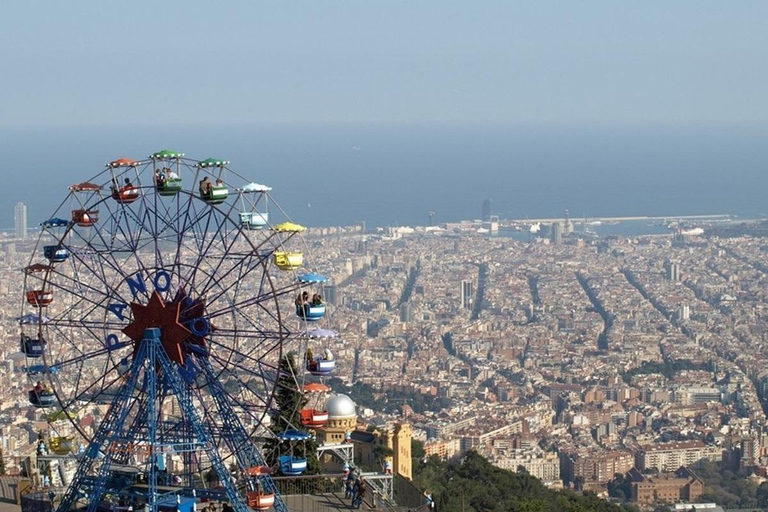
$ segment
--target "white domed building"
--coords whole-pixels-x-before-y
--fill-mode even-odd
[[[347,395],[341,394],[337,394],[329,397],[325,405],[325,409],[328,413],[328,421],[326,425],[317,429],[317,434],[318,442],[322,444],[331,444],[344,443],[346,438],[346,434],[354,430],[357,424],[357,413],[355,404]]]

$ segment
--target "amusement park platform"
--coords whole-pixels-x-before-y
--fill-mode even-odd
[[[305,512],[327,512],[353,509],[349,500],[345,500],[342,492],[337,494],[309,495],[293,495],[284,497],[287,506],[290,511]],[[373,510],[369,507],[363,505],[362,509]]]
[[[0,503],[0,512],[21,512],[21,508],[19,505],[11,503],[1,502]]]

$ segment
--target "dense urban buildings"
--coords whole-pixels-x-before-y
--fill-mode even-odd
[[[558,233],[557,240],[499,236],[478,232],[480,220],[436,227],[391,229],[366,234],[359,228],[314,228],[307,236],[309,243],[323,248],[315,253],[317,268],[332,279],[323,289],[329,305],[328,324],[343,335],[328,344],[338,360],[333,391],[350,395],[332,402],[330,424],[317,434],[320,443],[338,444],[352,431],[357,457],[372,464],[376,445],[389,448],[396,472],[409,475],[404,439],[411,436],[424,442],[426,454],[448,459],[474,449],[498,466],[535,475],[550,486],[592,490],[602,494],[617,474],[629,475],[633,500],[648,504],[656,496],[675,501],[692,500],[702,493],[695,467],[707,461],[764,475],[768,466],[768,439],[763,404],[768,395],[768,358],[762,333],[768,331],[768,270],[763,263],[765,245],[759,239],[689,236],[681,246],[673,236],[590,238],[576,220],[573,234]],[[2,404],[3,425],[0,436],[7,469],[18,472],[33,457],[38,430],[49,436],[75,435],[71,427],[45,424],[44,415],[26,402],[14,315],[21,297],[18,270],[27,259],[32,245],[8,241],[4,252],[0,293],[8,307],[3,325]],[[85,432],[104,407],[81,412]]]

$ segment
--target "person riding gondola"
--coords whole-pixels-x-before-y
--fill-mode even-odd
[[[200,182],[199,187],[199,191],[202,198],[209,198],[213,190],[213,185],[206,175]]]

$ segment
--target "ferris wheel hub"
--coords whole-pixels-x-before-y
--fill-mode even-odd
[[[133,315],[133,322],[121,330],[134,341],[134,354],[145,337],[146,330],[154,328],[159,329],[162,334],[162,345],[171,360],[180,365],[184,364],[184,351],[182,345],[185,340],[191,336],[192,332],[183,325],[179,320],[182,303],[175,301],[166,304],[158,292],[154,290],[146,306],[133,301],[130,305]]]

